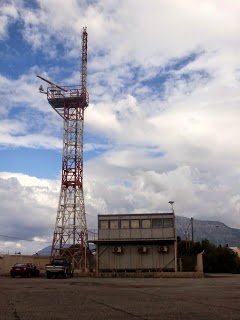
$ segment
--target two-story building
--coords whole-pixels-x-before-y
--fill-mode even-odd
[[[177,271],[177,245],[176,238],[175,217],[174,213],[147,213],[145,214],[104,215],[98,215],[98,239],[93,241],[96,245],[96,273],[109,272],[148,272],[171,271]]]

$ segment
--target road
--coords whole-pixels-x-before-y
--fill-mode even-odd
[[[22,278],[0,277],[0,320],[58,320],[62,319],[81,320],[122,320],[133,319],[160,320],[201,319],[208,320],[213,319],[240,320],[240,275],[229,277],[222,277],[195,279],[171,279],[159,278],[155,279],[103,278],[72,278],[68,279]]]

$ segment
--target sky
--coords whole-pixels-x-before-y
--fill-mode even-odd
[[[174,200],[176,214],[197,219],[221,221],[231,227],[240,228],[240,154],[239,139],[240,99],[239,95],[240,75],[240,22],[239,18],[240,4],[239,0],[150,0],[123,0],[119,1],[103,0],[1,0],[0,7],[0,254],[20,252],[32,254],[51,243],[56,216],[61,180],[62,135],[63,129],[62,119],[49,105],[45,95],[39,93],[38,87],[45,84],[35,76],[39,74],[61,85],[76,85],[80,84],[81,31],[86,25],[88,33],[88,88],[90,103],[85,111],[84,138],[84,192],[88,229],[97,228],[97,214],[170,212],[169,201]]]

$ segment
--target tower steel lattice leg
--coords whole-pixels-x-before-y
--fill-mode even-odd
[[[86,262],[85,259],[87,247],[87,229],[83,190],[83,140],[84,118],[84,106],[81,101],[71,102],[66,101],[64,104],[64,116],[63,152],[62,161],[62,179],[61,188],[53,240],[51,254],[51,258],[62,256],[68,256],[76,266],[81,267],[82,271],[85,271]]]

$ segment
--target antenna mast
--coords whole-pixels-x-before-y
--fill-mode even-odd
[[[87,36],[88,36],[87,32],[87,28],[85,27],[83,28],[82,37],[82,68],[81,73],[82,77],[81,81],[82,85],[82,95],[86,96],[87,92]]]

